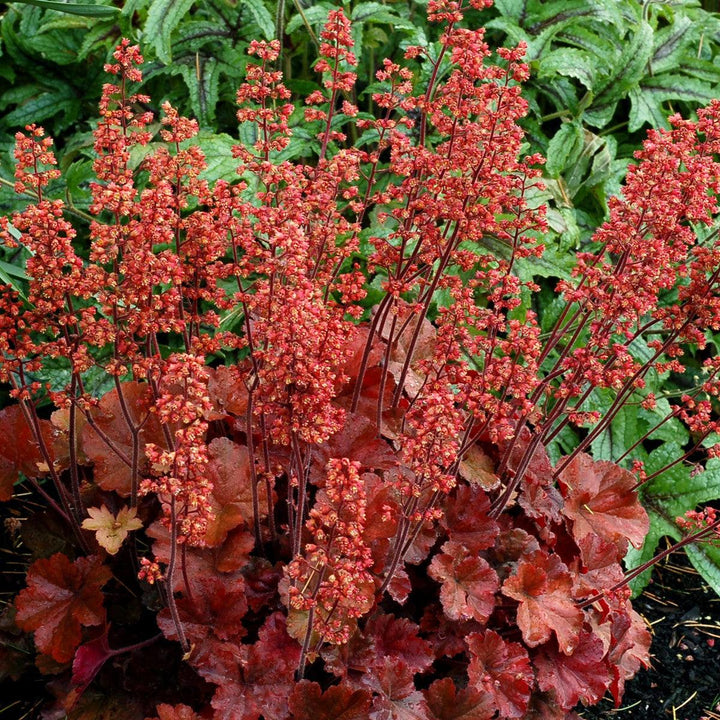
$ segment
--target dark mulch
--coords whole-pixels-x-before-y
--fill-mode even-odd
[[[654,570],[652,582],[643,595],[634,601],[634,606],[653,628],[652,668],[640,672],[628,685],[620,708],[615,709],[612,701],[603,701],[599,706],[583,710],[580,715],[588,720],[694,720],[720,720],[720,599],[689,563],[683,552],[676,552]]]

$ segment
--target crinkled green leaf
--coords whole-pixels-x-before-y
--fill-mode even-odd
[[[586,113],[586,119],[590,124],[601,127],[611,119],[617,101],[626,95],[631,89],[637,85],[646,73],[648,63],[651,57],[653,49],[653,30],[647,22],[642,21],[638,25],[632,37],[625,45],[618,61],[609,75],[598,87],[592,107],[592,113]]]
[[[81,44],[82,33],[78,33],[75,29],[56,32],[45,32],[44,27],[42,32],[27,40],[27,47],[45,59],[62,66],[70,65],[76,62],[79,48]]]
[[[194,145],[198,145],[205,155],[207,168],[201,173],[200,177],[209,181],[213,182],[221,178],[230,181],[237,179],[236,169],[239,163],[232,155],[232,146],[239,143],[227,134],[214,134],[207,131],[202,131],[190,141]]]
[[[363,2],[354,7],[351,14],[351,21],[357,23],[363,23],[367,22],[392,24],[395,28],[409,29],[413,29],[415,25],[407,20],[402,18],[390,10],[389,6],[383,4],[378,2]]]
[[[539,59],[538,78],[547,78],[556,75],[563,75],[575,78],[591,91],[595,83],[595,78],[598,71],[602,66],[597,57],[593,57],[586,51],[575,48],[562,47],[545,54]]]
[[[527,10],[527,0],[495,0],[494,5],[503,17],[508,18],[516,22],[521,21]]]
[[[717,90],[706,82],[677,73],[665,73],[658,76],[648,77],[643,80],[639,87],[630,91],[631,106],[628,129],[632,132],[637,131],[646,121],[655,127],[667,125],[662,104],[669,100],[678,100],[696,103],[704,105],[717,97]]]
[[[696,509],[697,505],[720,498],[720,459],[710,458],[704,470],[700,466],[692,469],[685,463],[676,464],[648,483],[643,490],[643,498],[653,507],[662,507],[664,512],[672,519],[684,515],[686,511]],[[682,449],[675,443],[665,443],[650,454],[646,469],[649,474],[655,472],[683,455]]]
[[[198,119],[201,127],[211,124],[215,118],[215,111],[218,100],[219,87],[220,65],[215,58],[197,53],[193,63],[174,63],[168,70],[173,74],[180,74],[183,78],[188,91],[188,96],[194,117]]]
[[[15,104],[22,104],[42,92],[43,88],[37,84],[24,84],[9,89],[0,96],[0,111],[4,110],[9,106]]]
[[[262,0],[241,0],[242,6],[248,9],[255,23],[260,29],[267,40],[273,39],[275,35],[275,27],[273,19]]]
[[[686,552],[693,565],[716,593],[720,596],[720,548],[706,543],[694,544],[686,546]]]
[[[656,512],[646,504],[650,521],[650,528],[643,545],[639,550],[630,546],[625,558],[625,565],[629,571],[654,558],[661,538],[667,536],[676,541],[681,538],[681,534],[676,524]],[[634,596],[639,595],[648,584],[652,574],[652,568],[649,568],[632,580],[630,586]]]
[[[58,82],[52,90],[44,90],[5,115],[3,119],[3,125],[7,127],[23,127],[32,123],[37,123],[58,115],[64,114],[66,123],[75,118],[79,110],[79,101],[73,89],[66,84]]]
[[[171,36],[173,31],[192,7],[195,0],[152,0],[143,31],[144,42],[153,47],[157,56],[163,63],[168,64],[172,61],[171,42]]]
[[[196,52],[203,48],[208,42],[220,40],[225,43],[231,34],[226,25],[217,21],[203,19],[199,20],[187,18],[182,24],[180,35],[175,42],[175,47],[178,52],[182,49],[184,51]]]
[[[692,20],[686,15],[677,13],[672,24],[662,28],[655,33],[654,44],[654,51],[650,60],[653,74],[661,73],[666,70],[677,68],[680,63],[680,58],[685,48],[695,40],[695,33],[689,32],[693,24]]]
[[[575,121],[570,123],[564,123],[550,141],[547,151],[547,161],[545,167],[547,173],[553,177],[558,177],[565,168],[576,162],[583,149],[584,139],[582,127]]]

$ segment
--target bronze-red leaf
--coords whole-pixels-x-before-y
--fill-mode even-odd
[[[70,662],[82,638],[81,626],[93,626],[103,624],[105,617],[101,587],[111,578],[111,572],[97,556],[79,558],[73,562],[60,552],[48,558],[38,560],[30,566],[27,576],[27,588],[18,595],[15,602],[17,610],[16,621],[19,627],[27,632],[33,631],[37,648],[60,663]]]

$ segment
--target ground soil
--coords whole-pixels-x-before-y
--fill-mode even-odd
[[[612,701],[604,701],[598,706],[584,710],[579,714],[587,720],[699,720],[720,720],[720,599],[689,563],[683,552],[673,554],[653,572],[653,581],[642,595],[634,601],[634,605],[653,629],[652,668],[640,672],[628,685],[620,707],[615,709]]]

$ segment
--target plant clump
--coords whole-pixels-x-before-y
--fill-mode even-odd
[[[112,669],[128,677],[168,640],[195,675],[197,696],[141,693],[128,702],[130,717],[166,720],[284,720],[288,718],[565,719],[578,704],[594,705],[609,691],[619,705],[626,682],[649,660],[650,632],[632,606],[622,561],[630,546],[640,548],[650,525],[637,493],[649,476],[643,467],[595,459],[586,451],[628,402],[654,408],[655,398],[644,390],[647,373],[681,369],[685,346],[705,346],[706,330],[720,330],[720,246],[697,240],[697,227],[709,226],[718,210],[720,102],[700,111],[696,123],[673,116],[671,130],[651,132],[605,222],[556,291],[560,307],[551,332],[542,332],[531,305],[540,288],[516,270],[543,254],[544,208],[531,201],[541,182],[541,156],[523,157],[523,46],[491,52],[481,31],[463,28],[463,2],[429,0],[428,20],[443,27],[439,53],[408,46],[404,65],[386,59],[377,74],[374,118],[353,105],[355,59],[350,24],[341,9],[329,13],[316,66],[324,88],[306,97],[303,124],[321,143],[314,165],[283,158],[295,110],[276,63],[279,42],[253,41],[246,82],[238,89],[238,121],[254,132],[255,144],[234,146],[238,176],[211,183],[204,179],[205,157],[193,140],[199,127],[166,104],[157,122],[133,84],[142,81],[140,51],[125,41],[116,48],[100,106],[91,222],[84,236],[66,218],[64,203],[45,194],[57,171],[50,141],[36,125],[17,135],[17,190],[36,196],[27,209],[0,221],[2,241],[29,249],[27,297],[5,284],[0,291],[0,380],[10,385],[16,403],[0,412],[6,431],[0,439],[0,499],[10,500],[20,479],[67,528],[64,550],[34,560],[14,604],[15,628],[34,635],[39,670],[57,675],[55,711],[77,711],[120,653],[132,659]],[[703,441],[716,430],[706,396],[717,395],[718,358],[709,358],[706,382],[671,409]],[[578,444],[553,463],[546,446],[568,426],[579,429]],[[718,521],[710,512],[688,530],[687,543],[714,535]],[[43,369],[59,359],[65,367],[63,386],[48,384]],[[614,394],[605,415],[587,408],[597,390]],[[142,621],[115,620],[121,604],[131,603]],[[99,372],[109,384],[98,396],[87,385]],[[149,616],[161,631],[136,636]]]

